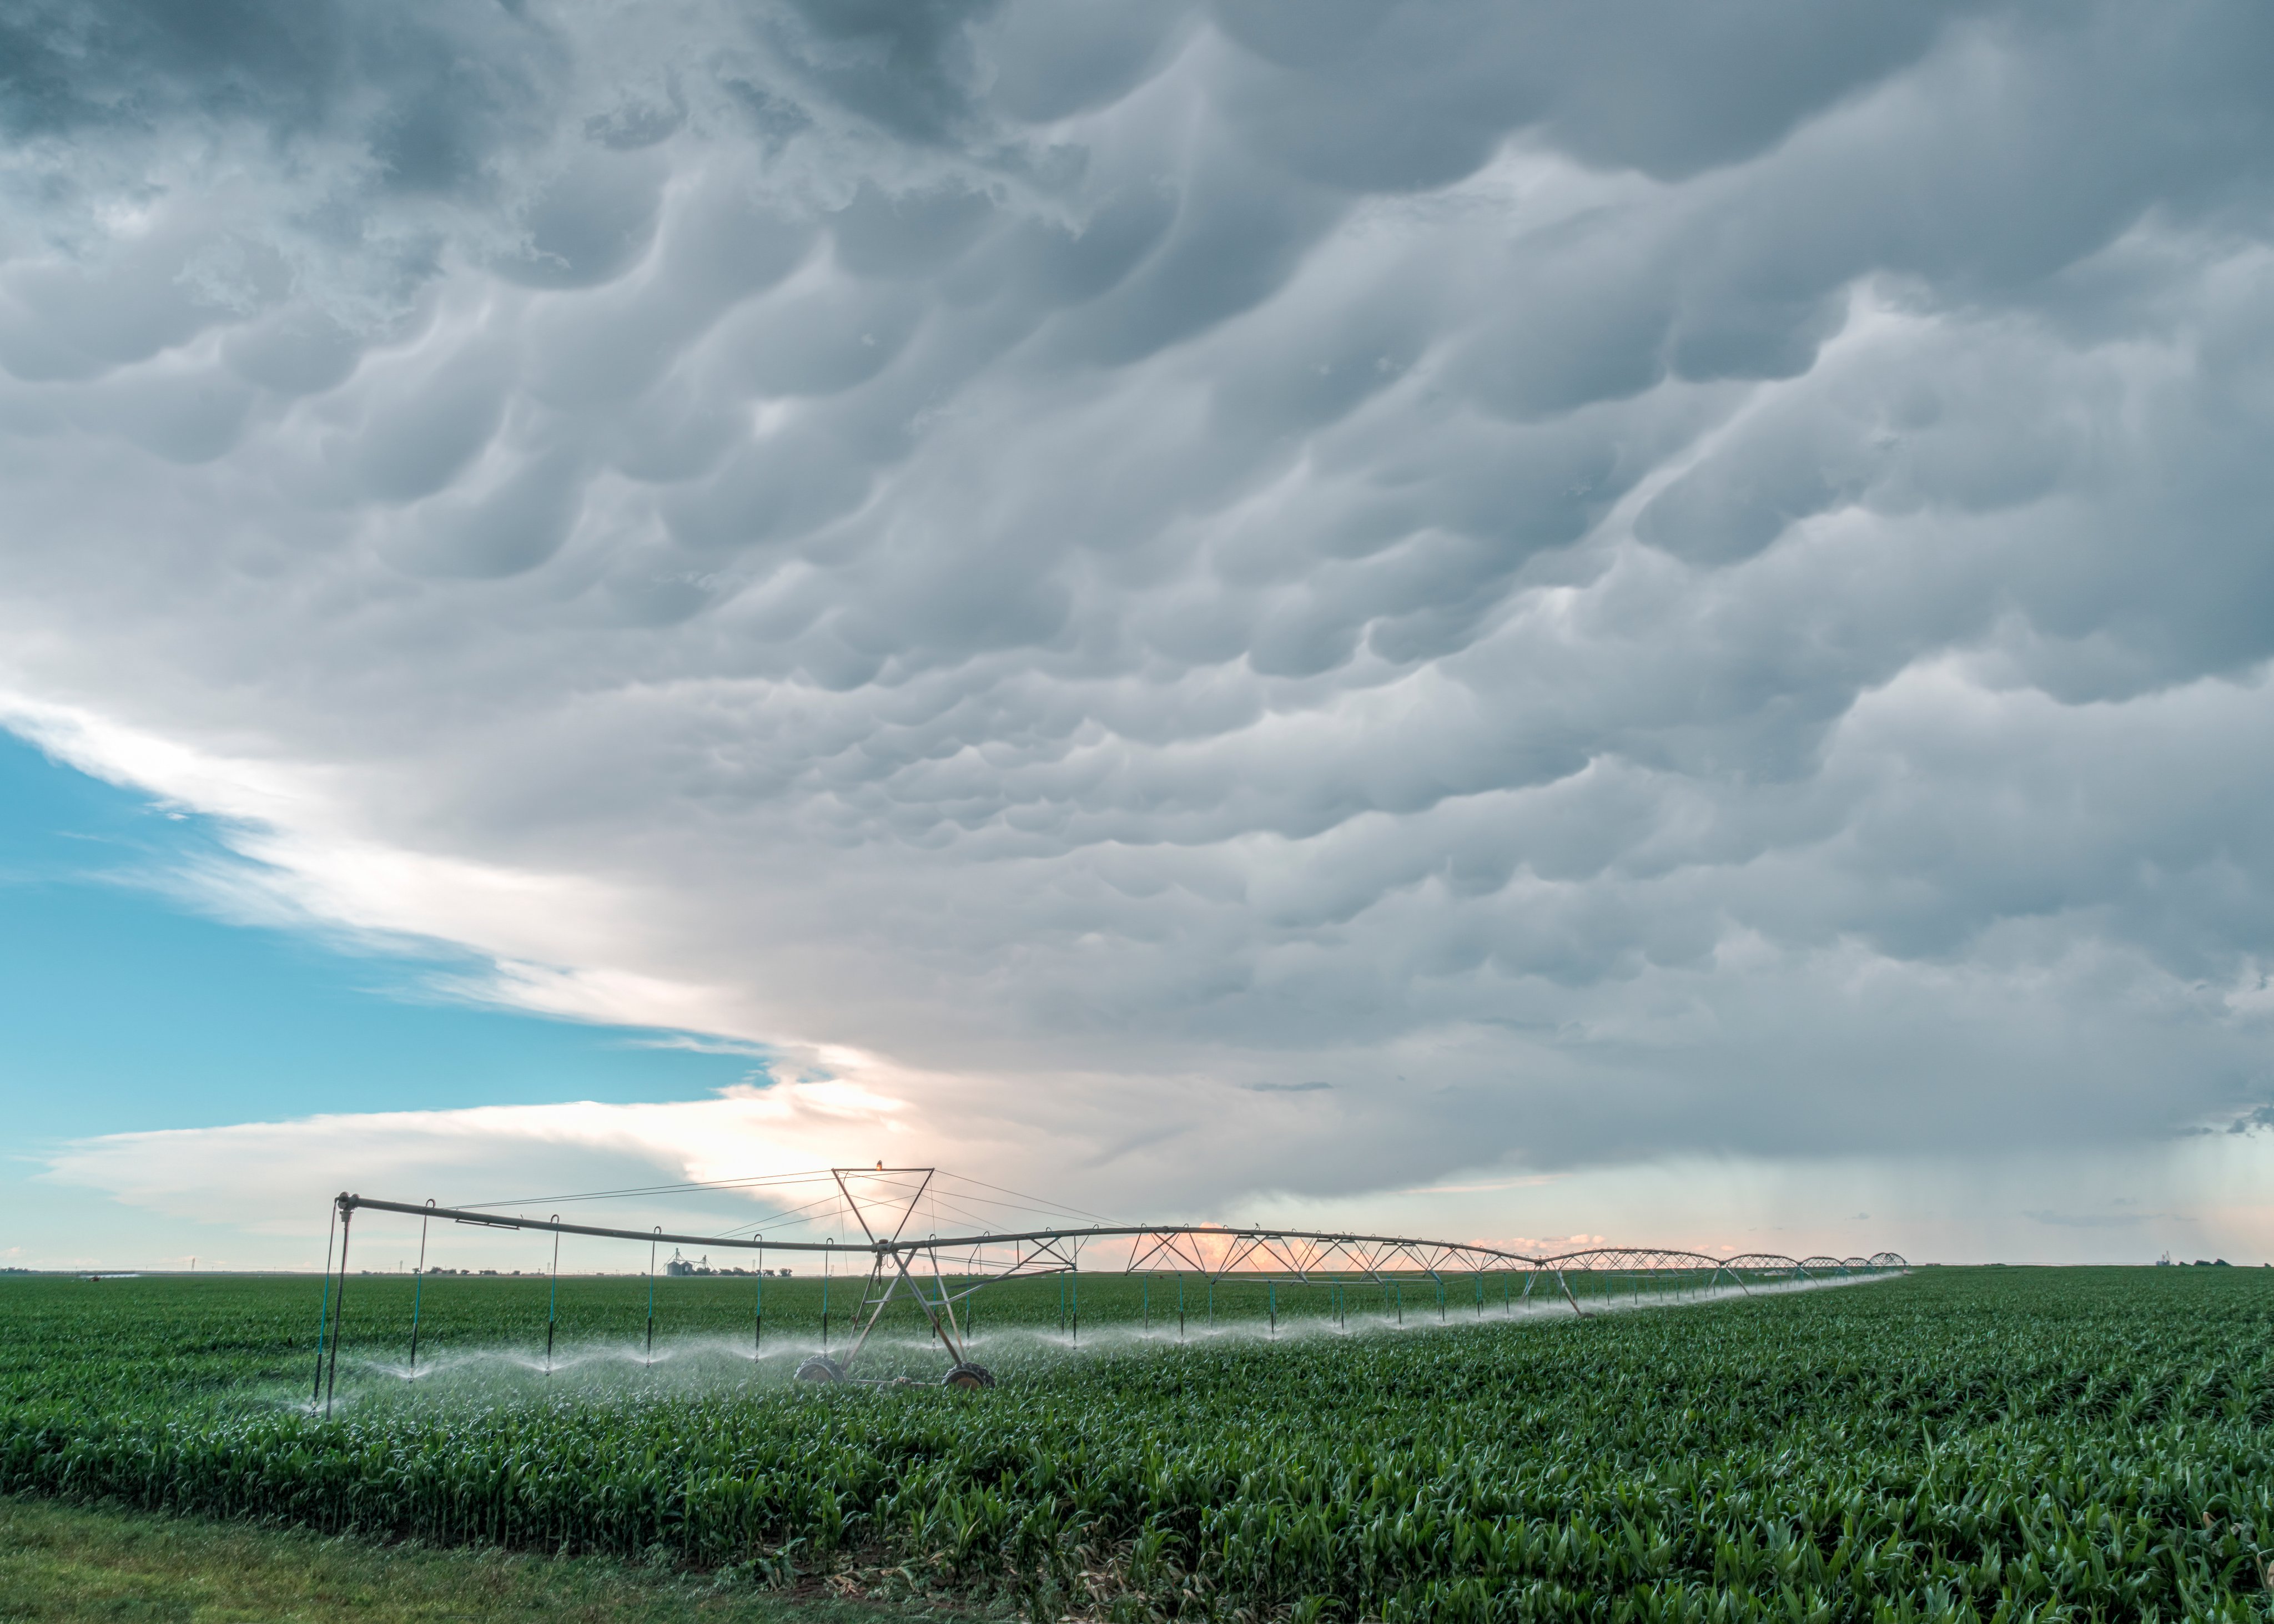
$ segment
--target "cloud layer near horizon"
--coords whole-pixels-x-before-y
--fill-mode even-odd
[[[907,1109],[1010,1145],[1043,1125],[1113,1184],[1192,1200],[1735,1148],[1773,1155],[2161,1138],[2266,1103],[2274,621],[2274,253],[2269,253],[2274,21],[2256,7],[1600,7],[1040,4],[15,7],[1,27],[0,680],[10,719],[79,763],[236,819],[275,901],[330,922],[451,939],[498,962],[487,995],[585,1016],[870,1051],[930,1077]]]

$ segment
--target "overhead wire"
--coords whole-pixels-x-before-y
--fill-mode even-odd
[[[935,1225],[943,1209],[982,1230],[990,1230],[1018,1215],[1043,1221],[1037,1229],[1075,1218],[1108,1228],[1116,1222],[1105,1215],[958,1174],[928,1169],[921,1181],[904,1169],[821,1169],[727,1179],[694,1180],[462,1204],[465,1211],[624,1200],[716,1192],[794,1192],[799,1187],[822,1186],[814,1198],[716,1232],[712,1238],[728,1240],[762,1233],[802,1229],[830,1219],[840,1231],[849,1227],[855,1206],[892,1207],[906,1204],[902,1225],[921,1202],[929,1207]]]
[[[1112,1226],[1117,1221],[1111,1218],[1067,1205],[1052,1204],[1026,1193],[956,1174],[943,1173],[940,1177],[960,1184],[967,1184],[1014,1197],[1028,1205],[1028,1210],[1086,1217],[1101,1225]]]
[[[505,1207],[558,1201],[565,1202],[613,1199],[707,1190],[753,1188],[774,1184],[809,1183],[829,1178],[831,1174],[825,1170],[819,1172],[761,1176],[729,1180],[698,1181],[621,1189],[517,1198],[499,1200],[459,1203],[461,1210],[489,1210]]]

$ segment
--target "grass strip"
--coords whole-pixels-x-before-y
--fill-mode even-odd
[[[559,1559],[505,1553],[379,1545],[356,1538],[11,1497],[0,1499],[0,1619],[13,1624],[266,1624],[283,1620],[353,1620],[358,1624],[865,1624],[906,1613],[870,1605],[768,1594],[742,1573],[690,1575],[599,1559]]]

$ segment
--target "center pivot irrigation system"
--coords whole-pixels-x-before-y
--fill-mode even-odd
[[[653,1283],[658,1247],[689,1245],[757,1254],[752,1357],[764,1340],[764,1254],[791,1252],[823,1263],[822,1347],[796,1368],[801,1380],[904,1382],[855,1374],[861,1355],[888,1305],[903,1296],[920,1311],[949,1360],[942,1384],[968,1389],[993,1387],[994,1376],[968,1356],[972,1298],[984,1288],[1022,1278],[1080,1275],[1088,1252],[1090,1273],[1177,1276],[1180,1334],[1186,1280],[1214,1289],[1228,1279],[1267,1286],[1275,1335],[1280,1288],[1328,1289],[1335,1324],[1347,1327],[1349,1288],[1378,1286],[1403,1323],[1404,1286],[1424,1279],[1434,1286],[1442,1319],[1448,1276],[1472,1279],[1480,1317],[1488,1278],[1498,1280],[1510,1312],[1540,1289],[1585,1317],[1582,1297],[1609,1305],[1618,1292],[1732,1290],[1868,1278],[1909,1268],[1898,1253],[1798,1259],[1759,1252],[1724,1258],[1671,1249],[1605,1247],[1543,1257],[1465,1242],[1216,1224],[1116,1224],[930,1168],[875,1166],[441,1207],[341,1193],[334,1202],[337,1263],[329,1262],[318,1338],[316,1397],[329,1410],[335,1382],[352,1222],[358,1212],[392,1213],[420,1219],[420,1274],[425,1275],[426,1226],[436,1221],[553,1236],[546,1355],[552,1359],[561,1236],[647,1244],[650,1355],[653,1345]],[[502,1207],[636,1198],[680,1198],[699,1192],[757,1195],[776,1207],[762,1229],[747,1225],[706,1235],[582,1224],[500,1211]],[[866,1264],[850,1348],[829,1353],[826,1284],[841,1263]],[[1005,1210],[1055,1220],[1000,1232],[908,1235],[918,1213],[980,1221]],[[783,1238],[781,1233],[834,1218],[845,1223],[848,1239]],[[410,1369],[418,1368],[418,1297],[413,1297]],[[816,1188],[819,1199],[782,1202]],[[1073,1334],[1081,1335],[1077,1292]]]

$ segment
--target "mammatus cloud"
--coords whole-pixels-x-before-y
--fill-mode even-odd
[[[2158,1139],[2263,1108],[2274,936],[2268,439],[2274,403],[2268,18],[2257,9],[1762,4],[1719,10],[1272,5],[252,7],[222,21],[129,6],[18,6],[5,25],[0,204],[0,683],[15,724],[79,763],[241,820],[240,905],[464,944],[495,961],[489,996],[764,1043],[847,1044],[933,1079],[906,1100],[925,1131],[1055,1147],[1104,1186],[1197,1201],[1736,1150],[1774,1156]]]

